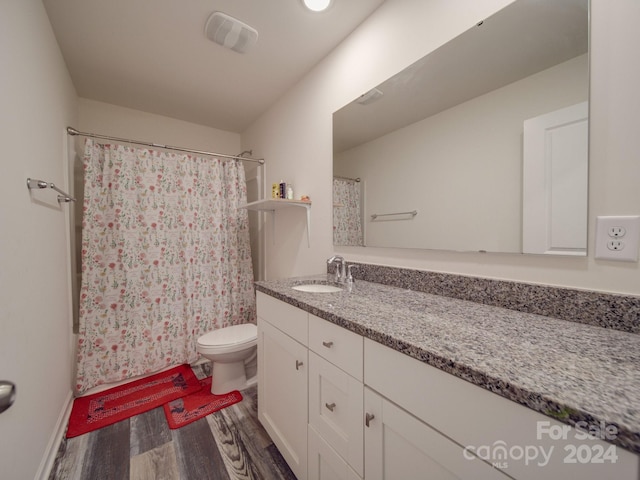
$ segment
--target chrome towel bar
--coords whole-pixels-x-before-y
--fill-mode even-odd
[[[77,200],[54,185],[54,183],[48,183],[44,181],[35,179],[27,178],[27,186],[29,190],[34,189],[39,189],[50,188],[54,190],[59,193],[58,198],[58,203],[63,203],[74,202]]]
[[[418,213],[417,209],[412,211],[402,212],[389,213],[381,214],[372,214],[371,216],[372,220],[374,220],[379,217],[385,216],[404,215],[410,215],[414,218]]]

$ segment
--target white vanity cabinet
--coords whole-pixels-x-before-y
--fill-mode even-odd
[[[266,430],[298,479],[354,480],[363,478],[364,459],[363,448],[363,337],[260,292],[257,296],[258,328],[258,417]]]
[[[640,480],[639,456],[600,439],[588,439],[574,428],[487,390],[271,297],[258,291],[258,411],[260,420],[298,479],[322,480],[475,479],[558,480],[566,478]]]
[[[308,313],[271,297],[258,292],[257,299],[258,325],[258,418],[298,479],[302,480],[307,478],[307,429],[308,407],[308,355],[307,344]]]

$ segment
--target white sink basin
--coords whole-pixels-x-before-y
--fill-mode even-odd
[[[338,287],[332,285],[320,284],[303,284],[301,285],[296,285],[291,288],[298,291],[306,292],[319,293],[333,293],[342,291],[342,289]]]

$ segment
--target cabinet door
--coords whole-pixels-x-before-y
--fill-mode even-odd
[[[309,422],[316,430],[351,466],[359,475],[363,476],[363,384],[313,352],[309,352]]]
[[[303,480],[307,478],[307,433],[308,391],[307,348],[294,340],[267,322],[259,318],[258,323],[258,417],[264,427],[298,479]]]
[[[357,473],[353,471],[347,463],[310,425],[308,431],[309,435],[308,439],[309,455],[308,463],[309,469],[308,480],[361,480]]]
[[[425,479],[451,480],[458,479],[480,480],[489,479],[507,480],[505,475],[479,459],[467,460],[461,447],[373,391],[365,388],[365,476],[367,480]]]

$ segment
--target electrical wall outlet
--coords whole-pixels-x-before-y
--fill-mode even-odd
[[[595,259],[602,259],[634,262],[638,262],[638,252],[640,244],[640,216],[598,216],[596,219],[596,246]]]
[[[619,240],[612,240],[607,243],[607,247],[609,250],[616,251],[624,249],[625,243]]]
[[[610,237],[617,238],[622,237],[626,234],[626,230],[624,227],[620,226],[614,226],[609,228],[608,233]]]

